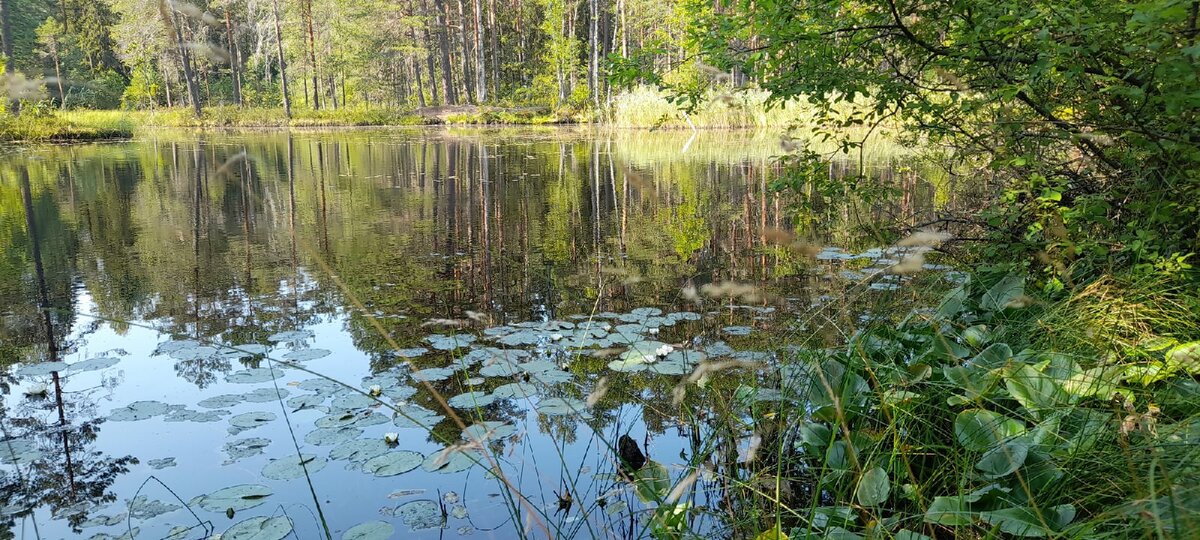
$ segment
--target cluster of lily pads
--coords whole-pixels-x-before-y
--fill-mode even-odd
[[[586,402],[548,390],[575,379],[568,367],[578,355],[610,355],[609,370],[676,376],[691,373],[701,362],[714,357],[755,358],[763,353],[736,352],[722,341],[669,343],[659,340],[669,328],[703,319],[701,314],[687,311],[668,313],[656,308],[639,308],[627,313],[604,313],[561,320],[521,322],[486,328],[478,334],[440,333],[426,336],[420,343],[393,353],[428,365],[430,360],[445,359],[444,365],[412,370],[404,364],[366,377],[352,386],[320,376],[286,383],[281,379],[295,366],[330,355],[330,351],[305,345],[314,335],[304,329],[271,334],[268,344],[246,344],[227,348],[184,338],[160,343],[155,352],[179,361],[276,359],[225,374],[223,391],[196,401],[192,407],[149,400],[136,401],[110,411],[108,421],[226,422],[229,438],[223,445],[227,465],[270,454],[272,439],[254,433],[281,420],[277,404],[282,402],[293,425],[305,414],[319,413],[314,420],[295,425],[302,451],[282,448],[261,467],[263,480],[286,482],[315,474],[334,462],[373,477],[393,477],[415,470],[449,474],[462,472],[486,461],[485,445],[517,434],[517,426],[491,421],[468,425],[458,441],[447,441],[444,449],[427,454],[397,447],[401,436],[395,431],[372,435],[378,429],[431,431],[449,415],[411,402],[420,385],[457,377],[467,390],[446,400],[453,410],[478,412],[502,399],[526,403],[540,415],[590,418]],[[192,498],[189,508],[234,516],[262,505],[272,494],[271,487],[260,484],[241,484]],[[183,509],[181,505],[139,497],[126,502],[125,511],[112,516],[97,515],[85,522],[84,527],[125,526]],[[281,538],[292,532],[292,522],[285,516],[255,516],[238,521],[223,533],[222,539]],[[440,503],[423,499],[393,508],[389,513],[414,529],[443,526]],[[102,369],[116,365],[119,359],[103,357],[60,366],[40,364],[25,367],[18,374],[34,376],[56,371]],[[37,459],[36,446],[17,441],[0,451],[0,462],[23,463]],[[344,538],[383,538],[392,535],[392,525],[374,521],[350,529]],[[740,337],[754,332],[750,326],[728,326],[719,330],[723,336]],[[147,461],[155,469],[177,466],[173,457]],[[171,538],[191,530],[181,526],[171,530]],[[253,387],[243,392],[228,392],[239,384]],[[487,379],[501,379],[502,385],[485,385]],[[253,410],[235,413],[236,408],[247,405]],[[762,316],[773,312],[749,307]]]

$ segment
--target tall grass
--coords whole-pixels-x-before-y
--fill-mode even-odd
[[[661,92],[646,86],[639,86],[614,96],[607,123],[615,127],[630,128],[660,128],[683,129],[694,127],[702,129],[781,128],[805,121],[809,115],[805,107],[796,103],[767,105],[768,92],[750,89],[730,93],[712,92],[697,111],[688,114],[671,102]]]

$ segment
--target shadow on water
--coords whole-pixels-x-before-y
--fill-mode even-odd
[[[867,204],[814,191],[792,200],[773,193],[778,143],[729,133],[689,143],[681,134],[594,134],[542,131],[360,131],[332,133],[168,136],[118,144],[32,148],[0,161],[0,349],[3,353],[0,423],[5,428],[0,511],[11,535],[36,525],[50,538],[74,531],[124,533],[127,518],[158,536],[190,519],[162,489],[129,503],[148,476],[162,477],[197,512],[195,496],[236,484],[264,484],[276,492],[258,520],[282,509],[298,532],[319,535],[308,499],[278,469],[295,457],[280,440],[297,424],[304,468],[339,532],[361,522],[424,530],[430,503],[442,513],[437,526],[468,532],[529,522],[499,487],[470,488],[485,472],[448,475],[436,459],[463,436],[418,378],[452,401],[468,421],[488,421],[517,428],[486,443],[530,504],[550,509],[540,516],[557,535],[637,536],[637,519],[614,509],[612,444],[632,430],[652,457],[670,465],[702,454],[697,433],[704,428],[672,403],[677,379],[695,366],[688,354],[766,360],[770,328],[838,298],[878,259],[854,254],[890,242],[887,230],[928,220],[961,197],[962,189],[937,173],[878,163],[867,169],[865,183],[895,190],[886,201]],[[379,481],[362,484],[362,460],[325,468],[346,443],[370,447],[398,426],[406,436],[399,446],[427,461],[401,485]],[[290,369],[284,376],[268,369],[264,356],[296,363],[364,390],[428,421],[427,430],[404,430],[406,420],[381,416],[377,405]],[[682,352],[680,359],[663,354],[675,377],[645,372],[628,355],[648,342]],[[725,283],[743,284],[756,292],[702,303],[685,291]],[[791,242],[842,248],[823,258],[779,244],[781,233]],[[244,518],[205,507],[217,533]],[[832,343],[841,338],[817,323],[794,329]],[[719,488],[712,482],[694,500],[719,507]],[[611,377],[611,388],[580,414],[581,404]],[[574,493],[576,513],[559,514],[563,493]],[[855,176],[853,164],[831,163],[832,176]],[[269,408],[288,396],[286,426]],[[883,286],[897,303],[909,293]]]

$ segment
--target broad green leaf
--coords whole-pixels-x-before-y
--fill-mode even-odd
[[[941,301],[937,309],[937,317],[944,319],[950,319],[962,311],[963,304],[967,297],[966,290],[961,285],[945,295]]]
[[[1010,303],[1024,295],[1024,286],[1025,282],[1024,277],[1011,274],[1006,276],[984,293],[980,300],[980,307],[985,310],[990,311],[1000,311],[1008,307]]]
[[[864,506],[877,506],[886,501],[890,493],[890,481],[887,473],[882,467],[875,467],[863,474],[860,480],[859,485],[856,491],[856,496],[860,504]]]
[[[775,526],[759,534],[755,538],[755,540],[789,540],[789,536],[781,530],[779,524],[776,524]]]
[[[969,365],[985,369],[994,369],[1002,366],[1006,363],[1013,357],[1013,353],[1011,349],[1007,344],[1001,343],[997,343],[987,347],[973,358],[968,361]]]
[[[646,503],[655,502],[663,500],[671,489],[671,481],[669,473],[665,466],[653,460],[647,460],[644,465],[633,474],[633,478],[637,495],[640,500]]]
[[[1014,472],[1023,465],[1029,452],[1030,444],[1026,437],[1018,437],[1003,441],[984,453],[980,461],[974,466],[988,478],[997,478],[1005,476]]]
[[[1166,353],[1165,360],[1167,368],[1172,371],[1182,371],[1190,375],[1195,375],[1200,374],[1200,341],[1194,341],[1176,346]]]
[[[980,518],[984,521],[999,528],[1002,532],[1019,537],[1043,537],[1053,534],[1057,529],[1073,520],[1075,513],[1074,507],[1070,505],[1062,505],[1048,509],[1044,509],[1041,517],[1033,508],[1025,507],[1020,507],[980,512]]]
[[[1003,415],[982,409],[969,409],[961,412],[956,418],[954,427],[956,438],[961,445],[969,450],[982,452],[989,449],[998,443],[1021,434],[1025,432],[1025,427],[1019,422]]]
[[[1028,409],[1035,412],[1051,409],[1066,402],[1066,394],[1052,377],[1040,372],[1028,365],[1023,365],[1008,375],[1005,380],[1005,385],[1011,396]]]
[[[936,496],[924,515],[924,522],[950,526],[963,526],[972,524],[974,513],[970,511],[967,504],[961,496]]]

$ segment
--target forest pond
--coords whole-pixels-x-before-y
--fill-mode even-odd
[[[120,143],[0,148],[0,537],[259,538],[484,537],[647,537],[648,518],[692,463],[712,461],[688,488],[686,517],[718,535],[723,525],[721,463],[700,443],[707,403],[680,402],[702,363],[735,359],[737,395],[746,403],[771,399],[773,364],[787,350],[782,335],[831,346],[842,338],[810,313],[829,302],[874,302],[911,300],[903,278],[876,271],[896,263],[896,253],[870,233],[872,222],[924,220],[957,198],[954,185],[888,163],[869,166],[867,175],[895,189],[886,204],[856,205],[811,196],[802,210],[772,192],[779,138],[748,133],[595,132],[585,129],[456,130],[432,129],[160,134]],[[628,433],[650,460],[630,478],[618,471],[617,440]],[[849,324],[878,315],[856,303]],[[956,273],[930,263],[941,282],[953,281]],[[792,249],[796,237],[815,244],[813,249]],[[833,174],[846,174],[852,165],[833,163]]]

